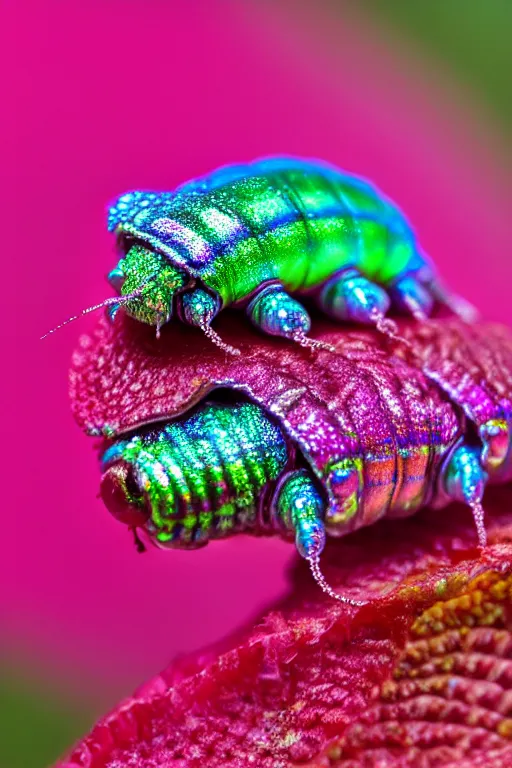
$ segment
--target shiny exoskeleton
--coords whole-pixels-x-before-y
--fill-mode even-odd
[[[390,307],[422,319],[429,316],[435,302],[449,305],[460,314],[470,314],[469,306],[449,295],[442,287],[434,269],[419,246],[409,222],[398,208],[370,183],[321,162],[287,158],[269,158],[245,165],[229,166],[179,187],[172,193],[135,191],[123,195],[110,207],[108,227],[116,233],[122,257],[108,278],[121,297],[109,308],[112,317],[122,305],[131,316],[158,329],[176,313],[183,322],[201,328],[215,343],[222,343],[210,324],[222,308],[232,305],[244,308],[252,323],[267,334],[289,338],[309,347],[322,345],[307,336],[311,326],[309,314],[295,296],[310,295],[322,311],[337,320],[374,325],[389,335],[396,333],[396,325],[385,317]]]
[[[355,602],[328,587],[318,567],[326,536],[341,536],[383,518],[405,517],[428,505],[441,506],[455,499],[467,503],[473,511],[481,547],[486,544],[482,499],[487,482],[507,482],[512,476],[512,453],[509,427],[512,414],[512,336],[506,329],[487,325],[471,327],[455,319],[402,326],[400,331],[415,350],[397,340],[385,343],[377,333],[336,331],[332,323],[316,337],[335,349],[335,354],[320,350],[313,360],[299,349],[225,326],[225,337],[242,348],[242,357],[227,356],[183,328],[158,341],[128,318],[112,326],[105,322],[75,359],[71,387],[77,418],[90,433],[107,435],[111,441],[103,455],[102,498],[115,516],[160,546],[190,548],[239,532],[274,533],[294,537],[300,553],[309,561],[314,576],[327,593],[343,601]]]

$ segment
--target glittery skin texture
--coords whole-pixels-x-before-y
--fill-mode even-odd
[[[302,556],[307,558],[312,550],[322,551],[325,543],[325,532],[323,522],[325,511],[325,503],[313,480],[310,472],[305,469],[289,473],[284,479],[279,489],[275,503],[277,514],[277,521],[288,531],[296,531],[296,545],[299,552]]]
[[[278,768],[502,768],[512,764],[511,691],[512,681],[512,490],[506,487],[489,493],[489,547],[482,553],[474,553],[474,529],[464,509],[454,507],[449,515],[429,510],[407,520],[379,523],[347,539],[328,543],[323,561],[328,579],[337,587],[371,602],[361,610],[337,606],[311,583],[306,564],[298,558],[289,598],[266,608],[266,617],[255,617],[252,627],[215,647],[177,661],[102,719],[59,768],[203,768]]]
[[[369,183],[321,162],[284,158],[272,158],[245,165],[227,167],[179,187],[174,193],[136,192],[123,195],[110,208],[108,225],[128,250],[134,239],[165,255],[170,263],[196,278],[220,297],[224,306],[245,300],[268,281],[279,281],[290,292],[303,292],[320,285],[338,271],[348,267],[356,267],[368,278],[389,287],[400,275],[413,274],[428,282],[434,275],[418,247],[410,226],[398,208]]]
[[[251,403],[243,403],[228,407],[214,403],[208,403],[186,419],[157,428],[123,443],[120,450],[114,445],[114,465],[120,461],[130,466],[135,485],[140,489],[140,497],[135,502],[146,507],[151,516],[143,527],[160,546],[198,546],[213,538],[220,538],[236,532],[249,531],[265,524],[265,520],[258,520],[258,512],[263,508],[275,481],[284,468],[288,459],[286,442],[279,428],[268,420],[261,408]],[[103,461],[109,465],[109,451]]]
[[[459,407],[487,445],[488,463],[494,474],[510,448],[508,425],[512,418],[512,378],[511,333],[504,327],[494,326],[487,337],[485,326],[469,325],[462,326],[460,337],[452,331],[450,325],[445,326],[430,322],[418,325],[414,332],[414,344],[418,345],[419,357],[423,370],[429,379],[437,383],[455,405]],[[444,326],[447,333],[440,333]]]
[[[277,335],[292,336],[296,334],[304,334],[308,332],[311,324],[308,314],[296,300],[291,297],[280,287],[272,285],[264,289],[248,306],[248,315],[254,324],[270,335]]]
[[[143,287],[143,296],[133,299],[125,304],[127,311],[142,322],[154,325],[161,325],[172,317],[173,299],[176,290],[183,287],[188,280],[184,272],[176,268],[163,256],[140,245],[134,245],[119,263],[117,268],[123,275],[122,285],[120,292],[123,297]]]
[[[336,276],[325,284],[320,294],[322,305],[332,317],[345,321],[359,322],[363,324],[367,323],[369,317],[376,313],[384,316],[390,307],[390,298],[383,288],[370,282],[356,271],[348,269],[342,276]]]
[[[92,337],[83,337],[71,374],[71,392],[76,418],[89,433],[111,438],[153,423],[179,417],[220,386],[260,404],[281,426],[285,436],[299,451],[325,489],[328,501],[326,523],[329,534],[339,536],[383,518],[410,515],[429,501],[444,505],[447,501],[436,482],[444,457],[463,435],[509,413],[512,364],[512,340],[508,330],[490,325],[470,327],[454,319],[431,322],[426,329],[414,323],[402,325],[400,332],[414,347],[367,332],[348,332],[326,323],[314,336],[333,345],[337,353],[303,351],[244,331],[226,317],[222,330],[227,340],[243,350],[239,360],[216,350],[191,329],[181,326],[167,329],[158,343],[149,329],[120,315],[112,327],[102,321]],[[490,473],[492,479],[507,480],[512,462],[508,461]]]
[[[181,309],[184,320],[188,323],[200,327],[209,323],[218,310],[218,301],[212,296],[202,289],[196,289],[182,295]]]

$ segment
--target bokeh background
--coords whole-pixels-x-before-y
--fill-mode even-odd
[[[3,312],[2,434],[3,514],[0,565],[0,768],[34,768],[51,764],[96,718],[175,657],[219,640],[287,592],[286,571],[295,554],[281,541],[240,539],[216,544],[196,553],[136,553],[125,531],[107,516],[96,497],[98,476],[92,445],[73,424],[67,402],[67,366],[78,335],[95,323],[91,316],[40,343],[40,334],[73,312],[110,294],[103,278],[114,262],[113,244],[104,227],[105,204],[119,192],[134,187],[167,188],[219,165],[277,152],[319,156],[373,179],[406,210],[447,280],[494,319],[512,322],[509,154],[512,4],[507,0],[432,0],[427,1],[255,0],[4,0],[0,5],[0,121]]]

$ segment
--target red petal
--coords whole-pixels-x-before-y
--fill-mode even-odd
[[[325,403],[334,399],[333,387],[341,389],[344,375],[364,388],[364,371],[369,367],[379,369],[394,355],[394,375],[414,380],[423,383],[426,377],[417,370],[421,365],[436,382],[429,396],[441,397],[442,388],[479,424],[494,415],[493,411],[476,414],[464,399],[465,390],[458,392],[460,381],[466,379],[469,388],[479,387],[479,402],[509,405],[512,394],[512,335],[509,329],[494,324],[481,324],[471,327],[455,318],[431,321],[424,326],[408,321],[402,321],[401,332],[414,347],[414,355],[401,343],[369,330],[344,328],[327,320],[315,319],[314,336],[336,346],[341,352],[334,357],[330,353],[318,352],[313,356],[300,347],[255,332],[240,312],[223,311],[215,326],[224,340],[243,352],[239,357],[230,356],[214,345],[198,330],[175,322],[163,328],[161,338],[157,339],[153,328],[141,324],[120,313],[113,326],[105,319],[95,327],[91,336],[81,336],[79,349],[75,352],[70,377],[70,393],[75,419],[90,434],[111,436],[186,411],[216,387],[236,387],[249,393],[265,407],[272,403],[276,406],[283,392],[303,384]],[[314,404],[306,401],[302,407],[312,409]]]
[[[174,664],[98,724],[61,766],[94,768],[159,767],[287,768],[296,765],[380,768],[393,765],[426,768],[433,766],[501,766],[512,763],[512,544],[512,525],[510,489],[491,492],[488,507],[500,513],[499,527],[490,516],[489,528],[490,545],[481,555],[473,549],[474,533],[468,510],[452,507],[442,512],[427,511],[407,520],[382,523],[328,546],[323,564],[329,581],[337,587],[358,585],[372,601],[360,610],[337,606],[315,587],[303,562],[297,564],[292,598],[280,605],[259,624],[217,650]]]

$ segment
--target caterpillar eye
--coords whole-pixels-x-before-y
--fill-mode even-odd
[[[144,498],[137,484],[133,474],[133,470],[127,463],[119,462],[105,470],[101,479],[100,494],[105,505],[111,514],[119,521],[131,527],[141,527],[146,523],[150,515],[149,510],[143,507]]]

